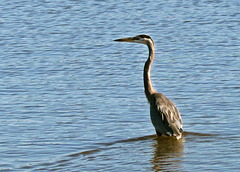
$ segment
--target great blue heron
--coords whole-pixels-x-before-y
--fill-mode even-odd
[[[150,36],[146,35],[137,35],[137,36],[119,39],[113,41],[126,42],[139,43],[147,45],[149,50],[149,55],[147,61],[145,62],[143,75],[144,81],[145,94],[148,101],[150,105],[150,114],[152,123],[155,128],[157,135],[160,136],[164,135],[167,136],[174,137],[179,140],[182,136],[182,122],[180,114],[174,103],[171,101],[161,93],[157,93],[154,89],[151,83],[150,74],[150,70],[154,57],[154,45],[153,41]]]

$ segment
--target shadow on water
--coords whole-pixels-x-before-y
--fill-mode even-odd
[[[190,132],[184,131],[183,134],[183,138],[187,136],[193,136],[206,137],[213,137],[218,135],[215,134],[210,134],[202,133]]]
[[[152,139],[156,138],[156,135],[150,135],[146,136],[134,138],[127,139],[114,141],[115,142],[103,143],[99,143],[97,144],[105,147],[101,147],[99,148],[90,150],[77,153],[69,155],[69,156],[73,157],[81,155],[86,155],[101,151],[102,150],[112,149],[110,148],[112,147],[106,147],[109,146],[119,143],[135,142],[139,141]]]
[[[204,142],[215,140],[213,139],[219,138],[220,135],[218,134],[208,134],[204,133],[188,132],[183,132],[183,140],[186,142],[191,142],[206,141]]]
[[[103,143],[99,143],[97,148],[84,151],[77,152],[66,155],[59,160],[56,160],[52,162],[41,163],[33,164],[21,167],[21,169],[38,169],[38,167],[42,167],[44,170],[44,167],[51,166],[61,166],[75,159],[77,159],[83,156],[85,157],[86,156],[91,155],[97,153],[101,151],[108,150],[116,148],[117,147],[112,147],[114,144],[123,143],[137,142],[145,140],[149,140],[152,144],[153,150],[153,155],[151,159],[150,158],[150,163],[152,163],[152,170],[157,171],[165,169],[179,169],[181,168],[181,164],[184,146],[184,142],[193,142],[197,140],[202,138],[203,140],[207,138],[209,139],[212,138],[216,137],[216,135],[198,133],[188,132],[184,132],[183,134],[183,138],[179,140],[173,139],[175,138],[163,137],[157,137],[155,134],[146,136],[127,139],[114,141],[115,142]]]
[[[127,139],[114,141],[115,142],[103,143],[99,143],[100,147],[99,148],[81,152],[75,153],[68,155],[69,157],[73,157],[75,158],[81,155],[87,155],[97,153],[97,152],[106,150],[113,149],[112,145],[120,143],[124,143],[137,142],[145,140],[149,140],[153,143],[153,147],[154,151],[152,159],[151,158],[151,162],[153,165],[153,170],[157,171],[163,169],[167,169],[169,165],[173,170],[174,168],[179,169],[180,163],[182,158],[184,146],[184,142],[194,142],[198,140],[202,140],[211,139],[218,136],[212,134],[208,134],[191,132],[185,132],[187,131],[183,132],[183,138],[179,140],[173,139],[175,138],[165,137],[158,137],[154,134],[155,135],[148,135],[146,136]]]

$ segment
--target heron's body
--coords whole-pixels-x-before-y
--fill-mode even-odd
[[[162,135],[175,137],[178,139],[180,139],[182,135],[182,122],[179,111],[178,110],[172,101],[171,101],[161,93],[156,93],[152,94],[149,102],[150,104],[150,112],[151,120],[155,128],[157,135],[161,136]]]
[[[161,136],[162,135],[173,137],[175,137],[179,140],[182,136],[182,122],[180,114],[174,103],[171,101],[161,93],[157,93],[152,86],[150,76],[150,70],[154,57],[154,44],[150,36],[146,35],[138,35],[134,37],[133,37],[118,39],[114,41],[141,43],[147,45],[149,50],[149,56],[146,62],[145,63],[143,75],[144,81],[144,85],[146,98],[147,98],[150,105],[150,112],[151,120],[155,128],[157,135]]]

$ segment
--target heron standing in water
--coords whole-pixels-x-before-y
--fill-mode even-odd
[[[149,50],[149,55],[147,61],[145,62],[143,74],[144,82],[145,94],[148,101],[150,105],[150,115],[152,123],[155,128],[156,132],[158,136],[167,136],[174,137],[179,140],[182,136],[182,120],[179,112],[174,103],[171,101],[161,93],[157,93],[154,89],[151,83],[150,74],[150,70],[154,57],[154,45],[153,41],[150,36],[146,35],[137,35],[137,36],[119,39],[113,40],[115,41],[124,42],[139,43],[147,45]]]

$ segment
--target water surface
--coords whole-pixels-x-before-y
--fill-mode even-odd
[[[240,46],[239,33],[240,2],[236,1],[189,1],[185,2],[176,0],[163,2],[137,1],[128,2],[102,1],[76,1],[72,0],[62,1],[16,1],[3,1],[0,10],[0,53],[1,62],[0,67],[0,92],[1,96],[0,105],[0,133],[1,137],[0,148],[1,161],[0,170],[5,171],[33,171],[37,170],[74,171],[200,171],[208,170],[220,171],[238,171],[240,155],[240,139],[239,135],[240,121],[239,113],[240,95],[240,80],[239,75],[240,63],[239,50]],[[164,138],[156,138],[153,127],[150,121],[148,104],[144,94],[142,76],[143,66],[148,54],[147,47],[140,45],[113,42],[114,39],[145,33],[150,35],[155,43],[155,49],[156,53],[151,72],[152,80],[155,90],[161,92],[173,101],[177,106],[182,116],[184,131],[183,139],[178,141]]]

